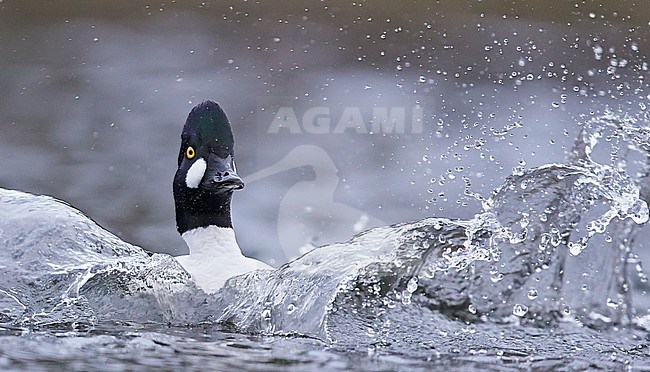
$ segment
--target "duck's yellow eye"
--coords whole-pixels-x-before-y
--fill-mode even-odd
[[[189,159],[193,159],[195,156],[195,149],[194,151],[193,147],[189,146],[186,151],[186,157]]]

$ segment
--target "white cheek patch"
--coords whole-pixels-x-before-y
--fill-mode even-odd
[[[186,179],[186,184],[188,188],[198,188],[199,185],[205,173],[207,167],[207,163],[203,158],[199,158],[193,163],[187,172]]]

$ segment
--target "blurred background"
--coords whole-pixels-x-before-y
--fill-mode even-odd
[[[175,172],[181,128],[192,106],[206,99],[218,101],[227,112],[235,131],[237,168],[248,184],[235,194],[233,211],[235,228],[243,251],[278,266],[313,246],[344,240],[371,226],[409,221],[431,216],[468,218],[481,211],[481,205],[466,190],[486,196],[518,167],[527,168],[565,160],[582,122],[609,110],[621,115],[643,115],[650,100],[648,68],[650,1],[422,1],[400,2],[335,1],[110,1],[67,1],[45,2],[0,0],[0,187],[51,195],[68,202],[123,239],[152,251],[182,254],[187,251],[175,228],[171,182]],[[647,248],[638,250],[648,263]]]

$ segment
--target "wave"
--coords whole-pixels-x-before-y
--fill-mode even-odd
[[[637,121],[607,115],[586,123],[567,164],[549,164],[527,170],[519,169],[488,197],[475,196],[483,207],[471,220],[456,220],[435,217],[368,230],[343,243],[320,247],[274,271],[256,271],[230,279],[219,293],[209,296],[195,286],[190,277],[170,255],[151,254],[112,235],[73,207],[53,198],[0,188],[0,268],[5,274],[0,282],[0,323],[25,327],[86,327],[109,320],[180,324],[221,323],[241,331],[304,334],[335,341],[345,340],[355,333],[365,339],[386,342],[405,329],[425,329],[442,334],[459,325],[489,323],[524,323],[544,327],[568,320],[594,328],[629,323],[635,316],[631,303],[627,265],[637,226],[649,220],[644,191],[637,186],[647,173],[633,179],[612,157],[612,165],[596,162],[594,151],[603,137],[609,145],[617,141],[646,153],[649,135]]]

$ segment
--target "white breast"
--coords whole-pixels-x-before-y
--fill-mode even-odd
[[[192,277],[199,288],[208,293],[213,293],[219,290],[229,278],[251,271],[259,269],[273,269],[268,264],[243,256],[235,238],[234,230],[230,228],[223,228],[214,226],[196,228],[186,232],[182,236],[191,251],[189,255],[176,257],[177,260]]]

